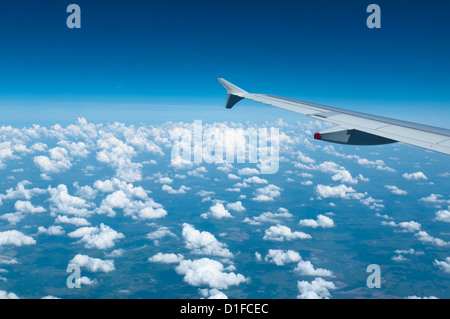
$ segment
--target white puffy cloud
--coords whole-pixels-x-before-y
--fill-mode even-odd
[[[102,223],[100,227],[83,227],[76,230],[68,234],[69,237],[74,238],[80,238],[79,241],[85,243],[85,247],[87,248],[108,249],[114,247],[116,241],[126,237],[121,233],[117,232],[108,226]]]
[[[428,233],[424,231],[420,231],[415,234],[419,241],[426,243],[432,244],[439,247],[446,247],[450,245],[450,243],[443,240],[439,238],[436,238],[428,234]]]
[[[47,192],[47,190],[37,188],[27,189],[26,186],[31,184],[31,182],[24,180],[25,181],[18,182],[17,186],[14,189],[12,188],[7,189],[5,194],[0,194],[0,204],[2,200],[9,200],[24,199],[29,200],[33,197],[37,195],[43,194]]]
[[[26,215],[24,213],[20,212],[15,212],[17,213],[7,213],[0,216],[0,219],[8,221],[10,224],[11,225],[15,225],[25,218]]]
[[[268,181],[265,179],[260,178],[257,176],[252,176],[252,177],[244,179],[244,183],[257,184],[268,184]]]
[[[73,215],[77,217],[85,217],[89,216],[94,212],[88,210],[92,205],[82,198],[70,195],[68,192],[67,185],[61,184],[54,188],[49,187],[48,192],[50,195],[49,202],[51,203],[50,207],[50,211],[54,214],[60,214]]]
[[[168,177],[159,177],[155,182],[162,184],[171,184],[173,183],[173,179],[172,179]]]
[[[203,173],[207,173],[207,171],[205,167],[202,166],[187,172],[188,175],[191,176],[202,178],[204,178],[204,177]]]
[[[403,174],[402,177],[408,180],[426,180],[428,179],[426,175],[422,172],[418,171],[420,172],[415,172],[410,174],[406,173]]]
[[[155,245],[157,245],[159,244],[159,240],[164,238],[168,236],[171,237],[177,238],[177,236],[172,232],[171,232],[169,228],[164,226],[159,226],[155,231],[151,232],[146,235],[146,238],[150,240],[153,240]]]
[[[49,150],[50,157],[44,156],[42,155],[34,157],[34,162],[36,166],[40,169],[42,173],[47,174],[56,174],[67,171],[72,167],[71,158],[68,152],[65,148],[61,147],[56,147]]]
[[[75,194],[86,200],[91,200],[96,198],[98,191],[90,186],[88,185],[87,185],[80,187],[78,184],[78,182],[75,182],[74,185],[77,189],[76,193]]]
[[[421,228],[421,224],[417,222],[413,221],[409,221],[411,222],[401,222],[398,224],[400,228],[407,232],[415,232],[420,230]]]
[[[273,201],[281,195],[281,188],[275,185],[271,184],[270,184],[265,187],[256,189],[254,193],[254,196],[252,200],[259,202]]]
[[[137,220],[158,219],[166,216],[167,212],[161,204],[157,203],[152,199],[147,197],[147,195],[141,187],[137,188],[132,187],[128,189],[121,189],[110,194],[101,202],[100,207],[95,211],[100,214],[106,214],[111,217],[115,217],[116,213],[115,209],[119,209],[123,210],[125,216],[129,216]],[[146,199],[144,201],[138,200],[133,200],[133,196]],[[112,185],[109,185],[105,188],[109,190],[114,189]],[[97,187],[102,187],[106,185],[101,186],[97,185]]]
[[[281,222],[281,218],[291,218],[294,216],[286,210],[280,208],[277,213],[267,212],[261,214],[261,215],[250,218],[247,217],[242,221],[251,225],[259,225],[263,223],[273,223],[278,224]]]
[[[38,233],[46,234],[52,236],[57,236],[64,235],[65,233],[65,232],[61,226],[53,226],[55,225],[48,227],[48,229],[44,227],[40,226],[38,228]]]
[[[0,247],[2,246],[11,245],[18,246],[18,247],[26,245],[32,245],[36,244],[36,241],[31,237],[24,234],[23,233],[16,230],[10,230],[6,231],[0,232]]]
[[[221,262],[207,258],[201,258],[203,259],[191,260],[182,260],[176,268],[176,272],[181,275],[184,275],[184,281],[193,286],[209,286],[210,288],[221,289],[227,289],[232,286],[236,286],[246,281],[246,278],[241,274],[237,274],[233,272],[227,272],[229,267],[225,268]]]
[[[97,281],[95,279],[93,280],[85,276],[84,276],[75,280],[75,285],[78,287],[80,287],[84,285],[93,285],[97,283]]]
[[[107,273],[112,271],[115,270],[114,261],[112,260],[104,260],[97,258],[91,257],[87,255],[77,254],[73,259],[69,261],[69,265],[70,264],[78,265],[79,267],[83,267],[87,269],[88,271],[93,272],[102,272]]]
[[[77,226],[89,226],[92,224],[84,218],[74,217],[70,218],[70,217],[58,215],[56,219],[55,218],[55,223],[62,223],[71,224]]]
[[[366,197],[369,194],[365,193],[357,193],[352,187],[348,187],[343,184],[336,186],[328,186],[320,184],[315,187],[315,193],[318,199],[331,198],[351,199],[358,200],[364,205],[369,206],[370,209],[379,210],[384,208],[384,205],[382,204],[383,200],[379,199],[375,199],[370,196]]]
[[[185,194],[186,192],[186,191],[190,190],[190,188],[183,185],[177,190],[166,184],[162,186],[162,190],[165,191],[170,194]]]
[[[357,198],[361,198],[365,195],[356,192],[352,187],[346,187],[348,186],[342,184],[338,186],[328,186],[320,184],[318,185],[317,185],[315,190],[316,194],[319,198],[340,198],[347,199],[355,197]]]
[[[182,235],[184,240],[187,248],[193,252],[191,253],[202,255],[207,255],[218,256],[228,258],[232,258],[233,254],[228,250],[227,245],[218,241],[213,234],[205,231],[200,232],[191,225],[186,223],[183,224]]]
[[[129,182],[133,182],[142,180],[142,175],[141,170],[142,164],[132,162],[132,158],[137,154],[133,147],[116,138],[112,133],[104,133],[102,137],[97,140],[97,145],[100,150],[97,153],[96,158],[99,162],[104,163],[115,169],[117,178]]]
[[[298,239],[310,239],[311,237],[310,235],[303,232],[300,232],[296,231],[292,232],[292,231],[289,227],[278,224],[279,225],[273,226],[272,226],[268,229],[265,230],[265,234],[263,238],[264,240],[277,241],[288,241]]]
[[[115,258],[122,257],[125,252],[125,250],[123,249],[116,249],[114,250],[109,253],[105,253],[105,256],[109,258]]]
[[[446,204],[446,203],[450,204],[450,200],[448,200],[442,199],[443,195],[437,194],[433,194],[433,193],[429,195],[429,196],[421,198],[420,201],[437,204]]]
[[[309,219],[299,220],[299,225],[307,227],[318,228],[316,227],[326,228],[330,228],[334,227],[334,223],[332,219],[324,215],[319,215],[317,216],[317,220]]]
[[[288,263],[290,263],[297,262],[301,260],[301,257],[299,253],[295,251],[291,250],[284,251],[282,250],[274,249],[270,249],[265,257],[265,261],[268,262],[273,263],[279,266],[282,266]]]
[[[71,156],[76,157],[86,158],[87,157],[89,153],[88,146],[83,142],[69,142],[66,140],[62,140],[57,143],[58,145],[63,147],[66,151],[68,151]]]
[[[232,210],[236,212],[244,212],[246,210],[244,206],[243,206],[241,201],[238,201],[234,203],[228,203],[227,202],[226,207],[228,210]]]
[[[396,262],[403,262],[409,260],[402,255],[399,255],[391,257],[392,260]]]
[[[228,297],[222,292],[217,289],[213,288],[214,289],[201,289],[199,290],[203,298],[214,299],[228,299]]]
[[[400,195],[407,195],[408,193],[406,191],[399,189],[397,186],[387,185],[384,187],[386,188],[392,192],[393,194]]]
[[[209,210],[207,213],[201,214],[201,218],[202,217],[206,219],[210,217],[216,218],[218,219],[227,218],[231,218],[233,217],[230,213],[224,206],[222,203],[217,203],[215,204],[209,208]]]
[[[158,252],[157,254],[153,256],[148,259],[149,262],[158,263],[170,264],[171,263],[178,263],[185,258],[184,257],[184,256],[180,254],[175,254],[171,253],[165,254],[161,252]]]
[[[315,279],[311,283],[306,281],[297,281],[297,285],[300,295],[297,296],[298,299],[329,299],[331,295],[329,290],[337,289],[333,282],[326,281],[320,277]]]
[[[421,228],[421,224],[417,222],[413,221],[407,222],[402,222],[398,223],[398,224],[393,221],[388,222],[384,221],[381,224],[386,226],[397,227],[401,228],[400,232],[416,232],[420,230]]]
[[[300,261],[294,270],[297,273],[303,276],[325,277],[333,277],[333,275],[332,271],[326,269],[320,268],[314,268],[313,264],[309,261]]]
[[[415,296],[408,296],[403,299],[425,299],[423,300],[432,299],[438,299],[437,297],[433,296],[426,297],[425,295],[425,297],[421,297],[417,296],[413,295]]]
[[[436,215],[435,220],[438,221],[449,223],[450,223],[450,210],[440,210],[438,211],[437,211],[435,215]]]
[[[20,299],[17,295],[13,293],[9,293],[3,290],[0,290],[0,299]]]
[[[450,273],[450,257],[447,257],[444,261],[440,261],[436,259],[434,260],[433,265],[437,266],[438,267],[442,270],[447,273]]]
[[[328,154],[332,154],[336,156],[341,158],[354,160],[356,163],[362,166],[374,168],[378,170],[392,172],[396,172],[395,169],[388,167],[383,160],[378,159],[373,161],[368,159],[362,158],[356,155],[348,155],[342,154],[338,152],[334,149],[333,145],[328,145],[322,148],[322,150]]]
[[[15,202],[14,208],[19,212],[25,213],[29,213],[33,214],[36,213],[40,213],[45,212],[45,210],[42,206],[38,206],[36,207],[32,205],[30,201],[23,201],[19,200]]]

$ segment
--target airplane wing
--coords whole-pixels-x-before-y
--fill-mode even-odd
[[[356,145],[379,145],[399,142],[450,155],[450,130],[404,121],[348,110],[311,103],[293,99],[263,94],[255,94],[249,93],[243,90],[223,79],[218,79],[227,90],[227,97],[226,108],[230,109],[238,102],[243,99],[247,99],[278,107],[317,119],[335,124],[336,126],[326,130],[313,134],[315,139],[341,144]]]

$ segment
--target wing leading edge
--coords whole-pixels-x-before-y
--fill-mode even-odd
[[[243,99],[247,99],[263,103],[311,117],[320,120],[332,123],[337,126],[314,135],[315,139],[341,144],[358,145],[379,145],[399,142],[450,155],[450,130],[368,114],[359,112],[332,107],[272,95],[248,93],[227,81],[220,78],[218,79],[227,90],[227,98],[226,107],[231,109],[238,102]]]

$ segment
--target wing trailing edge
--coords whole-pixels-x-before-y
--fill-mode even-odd
[[[233,84],[219,77],[220,82],[227,90],[227,98],[226,107],[230,109],[244,98],[273,106],[294,112],[337,125],[338,126],[315,134],[314,138],[319,140],[342,144],[357,145],[380,145],[399,142],[450,155],[450,130],[416,123],[409,122],[333,107],[287,98],[263,94],[254,94],[246,92]]]

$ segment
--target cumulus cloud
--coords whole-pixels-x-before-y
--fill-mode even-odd
[[[272,223],[277,224],[281,223],[281,219],[284,218],[291,218],[294,216],[284,208],[280,208],[277,213],[267,212],[261,214],[261,215],[250,218],[247,217],[242,221],[251,225],[259,225],[263,223]]]
[[[112,260],[104,260],[97,258],[91,257],[87,255],[77,254],[73,259],[69,261],[69,264],[79,265],[77,266],[85,268],[89,271],[92,272],[102,272],[107,273],[112,271],[115,270],[114,261]]]
[[[186,192],[186,191],[190,190],[190,188],[183,185],[177,190],[173,188],[169,185],[166,185],[166,184],[162,186],[162,190],[170,194],[185,194]]]
[[[399,189],[397,186],[387,185],[384,187],[391,191],[391,193],[398,195],[407,195],[408,193],[406,191]]]
[[[95,279],[93,280],[85,276],[84,276],[75,280],[75,285],[78,287],[80,287],[84,285],[93,285],[97,283],[97,281]]]
[[[36,244],[36,241],[31,237],[26,235],[19,231],[15,230],[8,230],[10,231],[6,231],[0,232],[0,247],[2,246],[11,245],[18,246],[18,247],[26,245],[32,245]]]
[[[116,209],[123,210],[125,216],[129,216],[137,220],[142,220],[163,218],[168,214],[161,204],[157,203],[152,199],[147,197],[147,195],[141,187],[137,188],[131,186],[126,189],[117,190],[110,194],[101,202],[100,207],[95,211],[100,214],[106,214],[111,217],[116,216]],[[108,185],[106,189],[114,189],[114,187]],[[134,196],[145,200],[134,200]],[[98,184],[97,187],[101,187]]]
[[[65,232],[61,226],[51,226],[47,228],[41,226],[39,227],[38,228],[38,233],[42,234],[46,234],[52,236],[57,236],[64,235],[65,233]]]
[[[447,257],[444,261],[440,261],[436,259],[434,260],[433,265],[434,265],[438,267],[446,273],[450,273],[450,257]]]
[[[149,262],[158,263],[170,264],[173,263],[178,263],[185,258],[184,257],[184,256],[180,254],[175,254],[171,253],[165,254],[161,252],[160,252],[155,255],[149,258],[148,260]]]
[[[356,191],[351,187],[346,187],[348,186],[342,184],[338,186],[328,186],[320,184],[316,186],[315,191],[316,195],[320,198],[341,198],[345,199],[354,198],[360,199],[365,196],[363,195],[365,194],[356,193]]]
[[[273,201],[281,195],[281,188],[275,185],[271,184],[270,184],[265,187],[256,189],[254,193],[253,201],[262,202]]]
[[[50,196],[49,201],[51,203],[50,207],[50,211],[54,214],[58,214],[73,215],[77,217],[85,217],[89,216],[94,212],[88,210],[92,205],[82,198],[70,195],[68,191],[67,185],[61,184],[54,188],[49,187],[48,192]]]
[[[407,222],[402,222],[398,223],[398,224],[393,221],[388,222],[384,221],[380,224],[387,226],[396,227],[402,228],[398,231],[403,232],[416,232],[420,230],[421,228],[421,224],[417,222],[413,221]]]
[[[420,172],[415,172],[410,174],[406,173],[403,174],[402,177],[408,180],[426,180],[428,179],[426,175],[422,172],[418,171]]]
[[[57,174],[68,170],[72,167],[71,158],[68,151],[62,147],[56,147],[49,150],[50,157],[40,155],[34,157],[34,162],[36,166],[40,169],[43,174]]]
[[[26,188],[26,186],[31,184],[31,182],[24,180],[25,181],[18,182],[17,186],[15,188],[11,188],[7,189],[5,194],[0,194],[0,204],[2,200],[9,200],[24,199],[29,200],[33,197],[37,195],[43,194],[47,192],[48,191],[44,189],[34,188],[30,189]]]
[[[252,177],[244,179],[244,183],[255,184],[268,184],[268,181],[265,179],[260,178],[257,176],[252,176]]]
[[[337,289],[333,282],[326,281],[320,277],[315,279],[311,282],[303,281],[298,281],[297,286],[300,294],[296,297],[299,299],[329,299],[331,295],[330,290]]]
[[[315,193],[318,199],[331,198],[351,199],[358,200],[364,205],[369,206],[370,209],[379,210],[384,208],[384,205],[382,204],[383,200],[379,199],[375,199],[370,196],[366,197],[369,194],[365,193],[357,193],[356,190],[343,184],[336,186],[328,186],[320,184],[315,187]]]
[[[434,245],[438,247],[446,247],[450,245],[450,243],[443,240],[439,238],[436,238],[428,234],[428,233],[424,231],[420,231],[415,234],[415,237],[419,238],[418,239],[418,240],[424,243],[428,243]]]
[[[0,299],[20,299],[17,295],[13,293],[9,293],[3,290],[0,290]]]
[[[182,234],[184,241],[185,239],[186,248],[192,251],[192,253],[202,255],[207,255],[218,256],[226,258],[232,258],[233,254],[228,250],[227,245],[218,241],[213,234],[205,231],[200,232],[191,225],[186,223],[183,224]]]
[[[184,281],[193,286],[209,286],[210,288],[221,289],[227,289],[232,286],[236,286],[242,283],[246,282],[246,278],[241,274],[237,274],[233,272],[227,272],[233,268],[227,267],[226,269],[223,264],[218,261],[206,258],[195,260],[182,260],[176,268],[176,272],[181,275],[184,275]]]
[[[58,215],[56,219],[55,218],[55,223],[62,223],[71,224],[77,226],[89,226],[92,224],[84,218],[76,217],[72,217],[72,218],[65,216]]]
[[[158,245],[160,240],[166,237],[170,237],[177,238],[177,237],[169,228],[164,226],[160,226],[154,231],[147,234],[146,237],[147,239],[152,240],[155,245]]]
[[[436,212],[435,216],[436,214],[435,220],[438,221],[449,223],[450,223],[450,211],[448,210],[441,210],[437,212]]]
[[[217,289],[201,289],[199,290],[203,298],[214,299],[228,299],[228,297],[222,292]]]
[[[68,234],[69,237],[74,238],[80,238],[79,242],[85,243],[85,247],[87,248],[108,249],[114,247],[116,241],[126,237],[121,233],[117,232],[108,226],[102,223],[99,227],[83,227],[76,230]]]
[[[30,201],[25,201],[19,200],[15,203],[14,207],[16,210],[16,211],[24,213],[29,213],[33,214],[36,213],[40,213],[45,212],[45,209],[41,206],[33,206]]]
[[[307,227],[318,228],[318,227],[325,228],[330,228],[334,227],[334,223],[332,219],[324,215],[319,215],[317,216],[317,220],[309,219],[299,220],[299,225]]]
[[[300,261],[297,265],[293,272],[295,272],[303,276],[325,277],[333,277],[333,275],[332,271],[326,269],[318,268],[314,268],[313,264],[309,261]]]
[[[227,218],[231,218],[233,217],[230,213],[224,206],[222,203],[217,203],[215,204],[209,208],[209,210],[207,213],[201,214],[201,218],[202,217],[206,219],[210,217],[216,218],[218,219]]]
[[[243,206],[241,201],[238,201],[234,203],[228,203],[227,202],[226,207],[228,210],[232,210],[236,212],[244,212],[246,210],[244,206]]]
[[[291,250],[287,250],[287,251],[275,249],[270,249],[265,257],[265,261],[271,263],[273,263],[279,266],[282,266],[288,263],[290,263],[297,262],[301,260],[301,257],[299,253],[295,251]]]
[[[288,241],[298,239],[308,239],[312,238],[310,235],[303,232],[300,232],[296,231],[292,232],[292,231],[289,227],[278,224],[279,225],[273,226],[272,226],[268,229],[265,230],[265,234],[263,238],[264,240],[277,241]]]
[[[97,140],[97,145],[100,150],[97,153],[96,158],[99,162],[104,163],[115,169],[117,178],[129,182],[133,182],[142,180],[142,175],[141,170],[142,164],[132,162],[132,158],[137,154],[134,148],[120,140],[110,133],[104,133],[102,137]]]

